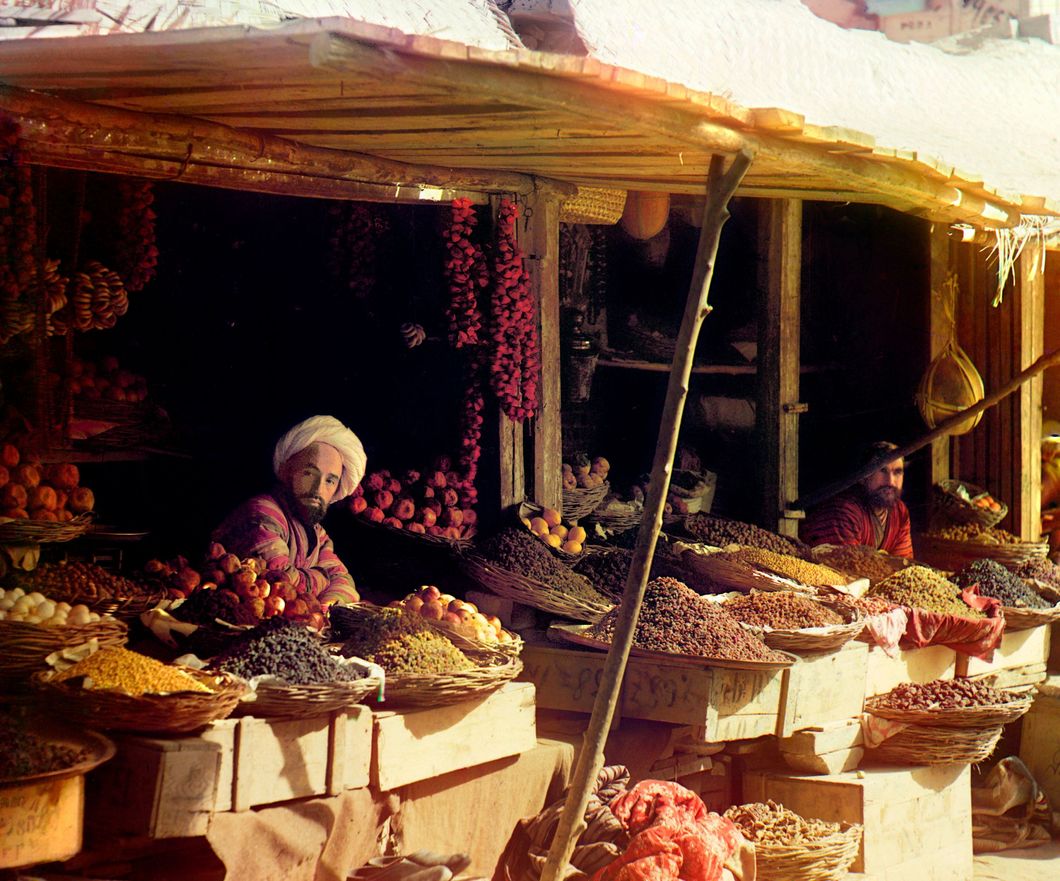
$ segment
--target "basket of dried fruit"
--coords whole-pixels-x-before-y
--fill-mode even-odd
[[[929,765],[976,764],[988,758],[994,751],[1003,731],[1002,725],[979,727],[958,728],[936,725],[925,725],[909,724],[900,731],[884,740],[877,747],[867,749],[866,757],[893,764]]]
[[[984,728],[1006,724],[1019,718],[1029,710],[1034,697],[1018,692],[995,688],[977,680],[959,678],[951,680],[936,680],[923,684],[906,683],[898,686],[886,694],[866,699],[865,712],[888,720],[916,725],[946,728]]]
[[[974,523],[984,527],[991,527],[1002,521],[1008,512],[1007,505],[997,500],[985,489],[964,481],[952,479],[938,482],[933,487],[933,513],[939,521],[959,524]]]
[[[422,707],[446,705],[472,699],[492,692],[519,675],[523,668],[522,659],[499,652],[472,653],[466,652],[471,665],[468,669],[444,673],[415,673],[389,674],[386,680],[383,702],[385,706],[411,706]]]
[[[42,563],[26,581],[36,589],[57,601],[63,601],[71,606],[82,605],[95,612],[131,620],[155,606],[167,596],[165,591],[110,572],[93,563],[75,562]]]
[[[67,521],[58,522],[43,520],[34,520],[23,518],[3,519],[0,523],[0,544],[27,544],[61,542],[69,541],[84,535],[91,525],[94,516],[91,512],[78,515]]]
[[[1011,533],[996,527],[983,527],[977,524],[965,524],[961,526],[952,526],[930,533],[923,534],[914,541],[917,559],[943,570],[955,571],[976,560],[986,558],[995,560],[1005,566],[1011,568],[1031,560],[1045,558],[1048,553],[1048,542],[1026,542]]]
[[[723,603],[723,607],[743,624],[758,633],[766,644],[772,648],[795,652],[822,652],[835,651],[858,636],[865,625],[864,617],[857,608],[849,604],[834,603],[791,592],[768,591],[764,592],[755,591],[750,594],[731,597]]]
[[[770,801],[730,807],[723,815],[734,823],[744,837],[754,845],[757,876],[762,881],[837,881],[846,876],[859,851],[863,830],[861,825],[804,818],[778,803]]]
[[[962,588],[975,585],[981,595],[995,598],[1001,603],[1007,631],[1025,629],[1051,623],[1060,617],[1060,603],[1055,599],[1046,599],[1039,590],[994,560],[980,559],[968,564],[953,576],[953,581]]]
[[[426,531],[420,532],[412,527],[423,524],[406,524],[401,528],[381,522],[374,522],[362,516],[357,516],[351,519],[356,527],[378,539],[389,541],[408,551],[414,551],[418,549],[437,550],[463,549],[471,546],[474,527],[461,528],[461,538],[451,534],[432,534]]]
[[[827,566],[809,562],[795,556],[749,546],[729,546],[715,552],[701,546],[688,545],[681,560],[692,569],[705,575],[716,582],[738,590],[776,590],[785,591],[798,590],[814,594],[816,587],[842,587],[850,583],[849,577]]]
[[[105,647],[87,655],[67,668],[35,673],[31,683],[44,694],[52,710],[74,722],[103,730],[149,733],[181,733],[195,730],[211,722],[229,717],[248,687],[242,680],[228,673],[210,673],[177,665],[168,665],[120,647]]]

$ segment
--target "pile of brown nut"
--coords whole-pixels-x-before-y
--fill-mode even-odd
[[[845,623],[844,617],[832,609],[807,597],[788,591],[754,592],[749,595],[736,596],[726,601],[723,606],[726,610],[740,621],[747,624],[782,629],[796,629],[818,627]]]
[[[699,513],[689,517],[686,522],[686,529],[700,541],[718,547],[736,544],[760,548],[783,554],[801,555],[804,549],[802,544],[794,540],[769,531],[750,523],[717,517],[707,514]]]
[[[815,552],[815,558],[818,562],[845,573],[853,579],[866,577],[872,585],[888,577],[901,567],[901,561],[880,552],[868,546],[858,545],[842,545]]]
[[[752,803],[731,807],[723,815],[734,823],[746,839],[757,844],[791,846],[818,842],[842,831],[840,824],[816,819],[806,819],[772,800],[762,803]]]
[[[950,709],[1004,704],[1020,699],[1020,695],[990,686],[982,682],[963,678],[948,680],[935,680],[924,684],[904,683],[894,688],[875,703],[879,706],[900,710]]]

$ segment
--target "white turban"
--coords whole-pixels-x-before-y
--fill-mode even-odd
[[[333,501],[337,501],[350,495],[363,478],[366,468],[366,455],[359,439],[353,432],[334,417],[321,415],[312,417],[296,425],[283,435],[276,444],[273,457],[274,472],[278,478],[283,465],[293,456],[315,443],[326,444],[336,449],[342,458],[343,470]]]

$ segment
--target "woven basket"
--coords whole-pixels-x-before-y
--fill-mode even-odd
[[[918,765],[975,764],[984,760],[992,754],[1004,730],[1001,725],[978,728],[957,728],[938,726],[911,725],[886,740],[877,747],[866,751],[866,758],[888,763]]]
[[[101,615],[110,615],[121,620],[131,620],[158,606],[168,596],[164,590],[159,590],[128,597],[94,597],[83,595],[53,595],[48,598],[58,601],[65,601],[72,606],[80,604],[85,605],[88,609]]]
[[[626,191],[617,189],[578,186],[576,195],[567,198],[560,206],[560,222],[566,223],[615,225],[622,216],[626,201]]]
[[[384,706],[423,707],[447,705],[477,698],[490,693],[518,676],[524,667],[521,659],[501,652],[464,652],[476,665],[472,670],[443,674],[407,674],[387,676],[384,692]]]
[[[45,659],[54,652],[81,645],[95,638],[100,646],[123,646],[127,643],[128,629],[124,623],[112,618],[104,618],[98,622],[81,626],[50,627],[22,622],[0,621],[0,677],[11,678],[26,677],[47,667]]]
[[[232,713],[247,688],[243,681],[227,673],[215,674],[178,666],[181,671],[217,690],[210,693],[198,692],[179,692],[162,695],[147,695],[136,697],[117,692],[87,689],[68,681],[52,682],[55,673],[48,671],[33,674],[32,684],[46,696],[50,710],[86,727],[106,730],[145,733],[185,733],[227,717]]]
[[[639,525],[642,518],[643,511],[634,510],[628,513],[606,513],[598,506],[588,517],[589,522],[597,524],[607,531],[614,532],[622,532]]]
[[[84,513],[67,522],[57,522],[22,519],[13,519],[0,524],[0,544],[29,544],[70,541],[83,535],[88,529],[94,517],[93,513]]]
[[[102,399],[91,399],[79,396],[73,398],[73,412],[76,417],[95,420],[121,422],[137,422],[152,414],[156,409],[153,404],[146,401],[131,402]]]
[[[858,636],[865,626],[865,620],[859,610],[850,606],[821,602],[847,619],[847,623],[843,624],[799,629],[768,629],[752,626],[748,628],[760,636],[770,648],[800,653],[825,652],[835,651]]]
[[[943,480],[933,486],[932,500],[935,515],[942,520],[958,524],[975,523],[985,527],[994,527],[1008,514],[1008,507],[1003,503],[998,511],[980,508],[957,495],[956,489],[962,485],[968,492],[970,496],[974,497],[987,493],[987,490],[967,482],[956,480]]]
[[[1046,558],[1048,551],[1048,542],[1027,542],[1004,544],[988,544],[977,542],[949,540],[924,534],[915,541],[917,560],[946,571],[958,571],[968,564],[980,559],[991,559],[1009,568],[1029,560]]]
[[[1006,621],[1006,631],[1013,631],[1029,629],[1046,624],[1050,624],[1060,621],[1060,605],[1056,605],[1048,609],[1035,609],[1003,606],[1002,611]]]
[[[861,825],[843,823],[839,832],[821,839],[797,845],[782,845],[765,842],[754,842],[757,877],[761,881],[837,881],[847,876],[849,868],[857,856],[861,841],[863,829]]]
[[[411,532],[380,523],[375,523],[360,516],[354,516],[351,521],[358,527],[384,540],[391,541],[410,551],[445,552],[452,550],[462,550],[471,547],[471,537],[455,539]]]
[[[368,677],[357,681],[295,685],[283,685],[276,683],[259,683],[255,690],[246,694],[236,706],[232,714],[253,716],[260,718],[274,718],[278,717],[299,718],[321,715],[349,708],[359,703],[369,702],[373,696],[379,692],[380,684],[378,679]]]
[[[563,518],[570,521],[577,520],[590,514],[598,507],[610,490],[610,484],[605,480],[600,486],[591,488],[564,489],[562,493],[562,512]]]
[[[602,594],[598,602],[572,596],[546,584],[499,567],[475,554],[461,554],[458,559],[458,564],[463,572],[493,593],[565,618],[593,623],[614,607]],[[595,593],[595,589],[585,580],[586,589]]]
[[[954,729],[969,728],[976,729],[1007,724],[1023,716],[1031,708],[1033,697],[1013,693],[1014,700],[1003,704],[954,708],[910,709],[893,709],[882,704],[883,695],[867,699],[865,703],[865,712],[885,719],[918,725]]]

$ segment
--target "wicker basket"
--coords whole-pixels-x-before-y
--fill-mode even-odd
[[[653,361],[668,363],[673,361],[676,351],[676,335],[666,335],[659,331],[637,325],[628,325],[621,329],[620,336],[634,352]]]
[[[565,618],[593,623],[614,607],[602,594],[597,602],[573,596],[543,583],[501,568],[475,554],[462,554],[458,559],[458,564],[463,572],[493,593]],[[595,593],[595,589],[585,579],[586,589]]]
[[[954,708],[910,709],[894,709],[881,704],[884,696],[869,698],[865,703],[865,712],[885,719],[919,725],[955,729],[968,728],[979,729],[1007,724],[1023,716],[1031,707],[1034,697],[1013,693],[1013,700],[1003,704]]]
[[[568,223],[615,225],[622,216],[626,201],[627,194],[625,190],[578,186],[576,195],[567,198],[560,206],[560,222]]]
[[[127,643],[128,629],[124,623],[115,619],[103,617],[99,622],[81,626],[52,627],[2,620],[0,624],[0,678],[24,678],[47,667],[45,659],[54,652],[80,645],[95,639],[100,646],[123,646]]]
[[[628,513],[607,513],[599,505],[588,517],[589,522],[597,524],[609,532],[622,532],[640,525],[644,509],[631,511]]]
[[[69,541],[83,535],[91,525],[94,515],[86,512],[66,522],[57,522],[23,519],[12,519],[0,524],[0,544],[31,544]]]
[[[1050,624],[1060,621],[1060,604],[1047,609],[1035,609],[1003,606],[1002,611],[1006,621],[1006,631],[1013,631],[1029,629],[1046,624]]]
[[[862,825],[843,823],[839,832],[817,840],[797,845],[783,845],[764,842],[754,842],[757,877],[761,881],[838,881],[846,876],[859,851],[863,829]]]
[[[605,480],[600,486],[589,488],[564,489],[562,493],[562,512],[563,518],[569,521],[577,520],[590,514],[599,506],[610,490],[610,484]]]
[[[999,511],[980,508],[965,500],[957,494],[957,489],[962,486],[973,497],[985,494],[989,491],[970,483],[958,480],[943,480],[933,486],[933,512],[940,520],[958,524],[975,523],[985,527],[994,527],[1008,514],[1008,506],[1002,503]]]
[[[127,423],[140,421],[154,413],[156,409],[154,405],[146,401],[118,401],[103,399],[91,399],[78,396],[73,399],[73,416],[86,419]]]
[[[359,680],[344,682],[292,685],[265,682],[259,683],[255,690],[244,695],[232,712],[236,715],[246,715],[262,718],[274,718],[278,717],[297,718],[316,716],[350,708],[356,704],[369,702],[380,690],[380,680],[367,677]]]
[[[211,692],[179,692],[162,695],[131,696],[117,692],[87,689],[68,681],[52,681],[55,674],[51,671],[35,673],[31,682],[47,697],[50,710],[86,727],[114,731],[126,731],[142,733],[183,733],[193,731],[214,721],[226,718],[232,713],[247,688],[243,681],[229,674],[212,674],[186,667],[177,667],[183,672],[215,689]]]
[[[90,611],[124,620],[131,620],[158,606],[168,596],[164,590],[156,590],[134,596],[120,597],[95,597],[75,594],[49,596],[50,599],[67,602],[72,606],[80,604],[85,605]]]
[[[918,537],[915,542],[916,550],[916,559],[945,571],[958,571],[968,564],[980,559],[991,559],[1009,568],[1029,560],[1046,558],[1048,551],[1048,542],[1026,542],[1002,544],[989,544],[978,542],[949,540],[925,534]]]
[[[974,764],[983,761],[992,754],[1004,730],[1001,725],[978,728],[957,728],[938,726],[910,725],[901,731],[885,740],[876,748],[867,750],[866,758],[886,763],[916,765]]]
[[[466,655],[477,665],[472,670],[443,674],[415,674],[387,675],[383,702],[385,706],[424,707],[447,705],[477,698],[490,693],[518,676],[524,667],[521,659],[501,652],[477,652],[465,651]]]
[[[846,618],[848,623],[801,629],[769,629],[752,626],[749,628],[761,637],[770,648],[799,653],[826,652],[836,651],[860,634],[866,623],[860,611],[853,607],[839,604],[822,603]]]

